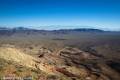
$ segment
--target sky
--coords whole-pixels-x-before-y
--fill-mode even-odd
[[[20,26],[29,27],[43,29],[56,29],[73,28],[94,28],[108,30],[116,31],[120,31],[120,0],[0,0],[0,26],[3,27],[18,27]]]

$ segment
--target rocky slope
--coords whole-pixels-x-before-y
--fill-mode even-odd
[[[20,48],[15,47],[17,46],[11,45],[2,45],[0,48],[0,59],[5,59],[3,60],[15,62],[14,66],[16,64],[17,64],[27,67],[31,69],[32,69],[36,70],[36,74],[38,74],[38,78],[34,80],[37,80],[73,80],[119,80],[120,78],[120,73],[110,65],[112,62],[113,64],[112,60],[106,59],[104,57],[100,56],[98,56],[94,54],[87,52],[85,52],[77,48],[70,47],[66,47],[56,52],[50,50],[46,48],[40,47],[39,47],[36,49],[29,48],[32,50],[28,52],[34,52],[38,54],[34,56],[28,55],[28,54],[26,50],[25,52],[24,49]],[[38,73],[38,72],[40,71],[46,74],[44,75]],[[53,76],[48,76],[51,75]],[[31,74],[32,76],[32,73]]]

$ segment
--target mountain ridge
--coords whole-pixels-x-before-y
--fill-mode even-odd
[[[45,31],[84,31],[82,32],[87,31],[94,31],[98,32],[96,31],[100,32],[104,31],[104,30],[92,28],[81,28],[67,29],[55,29],[51,30],[39,29],[32,28],[20,27],[9,28],[7,27],[0,27],[0,30],[32,30]]]

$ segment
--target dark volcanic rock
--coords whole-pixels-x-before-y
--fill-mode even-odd
[[[79,68],[81,67],[79,66],[82,66],[91,73],[89,73],[90,76],[95,75],[93,76],[97,78],[93,80],[118,80],[120,79],[119,75],[120,77],[120,75],[115,69],[119,70],[118,65],[117,67],[115,66],[120,64],[114,62],[113,64],[113,62],[109,62],[109,63],[105,60],[102,59],[104,58],[100,58],[102,57],[98,55],[98,57],[96,52],[96,54],[85,52],[81,50],[80,50],[77,48],[67,47],[65,48],[60,51],[59,52],[60,57],[65,60],[67,66],[75,66]],[[65,73],[69,73],[67,72],[65,72]],[[116,74],[115,75],[115,76],[112,75]],[[87,77],[90,78],[92,77]],[[92,80],[94,79],[89,79]],[[63,71],[64,73],[64,69]]]
[[[59,55],[66,60],[66,62],[71,63],[72,62],[74,64],[78,64],[76,65],[81,64],[81,62],[89,60],[90,61],[91,60],[95,60],[99,58],[100,57],[95,56],[91,54],[80,50],[76,48],[67,47],[63,49],[59,52]]]

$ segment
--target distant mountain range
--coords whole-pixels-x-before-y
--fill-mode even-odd
[[[41,31],[51,31],[49,32],[56,31],[75,31],[80,32],[78,31],[83,32],[103,32],[103,30],[90,28],[80,28],[70,29],[66,29],[52,30],[44,30],[40,29],[42,30],[32,28],[20,27],[10,28],[4,27],[0,27],[1,32],[2,30],[15,31],[13,30],[20,31],[25,31],[29,30],[32,31],[30,30]]]
[[[31,30],[29,28],[21,27],[10,28],[4,27],[0,27],[0,30]]]
[[[9,35],[7,36],[18,33],[30,35],[28,34],[48,34],[46,33],[50,34],[48,33],[57,34],[66,34],[76,32],[105,32],[102,30],[98,29],[86,28],[82,28],[70,29],[66,29],[52,30],[42,30],[29,28],[23,27],[7,28],[5,27],[0,27],[0,35]]]

